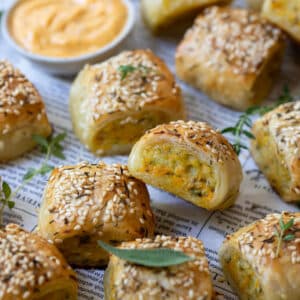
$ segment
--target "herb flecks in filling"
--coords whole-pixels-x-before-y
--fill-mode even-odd
[[[172,191],[179,196],[187,190],[192,196],[201,198],[201,201],[208,201],[212,199],[216,184],[212,167],[205,163],[200,161],[197,157],[190,153],[182,147],[175,147],[168,143],[160,143],[155,145],[149,145],[144,151],[144,167],[145,171],[151,173],[155,176],[164,176],[165,185],[172,186]]]

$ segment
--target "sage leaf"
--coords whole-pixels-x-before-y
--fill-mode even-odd
[[[103,249],[112,254],[126,261],[136,264],[149,267],[167,267],[182,264],[193,260],[195,259],[191,257],[182,252],[167,248],[147,249],[123,249],[112,246],[102,241],[98,241],[98,243]]]

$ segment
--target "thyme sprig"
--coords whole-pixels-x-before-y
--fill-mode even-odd
[[[244,137],[252,139],[256,138],[251,132],[252,124],[253,126],[251,117],[255,115],[263,115],[268,112],[274,109],[280,105],[294,100],[290,93],[289,87],[285,85],[281,94],[276,102],[271,105],[267,106],[254,106],[249,108],[242,114],[240,116],[238,120],[234,126],[225,128],[220,133],[230,133],[233,137],[233,141],[232,145],[235,152],[239,155],[242,149],[249,149],[242,141]]]
[[[22,181],[13,192],[11,188],[7,182],[3,181],[1,185],[0,200],[0,227],[3,223],[3,212],[6,206],[11,209],[15,206],[14,200],[19,191],[35,177],[38,175],[45,175],[53,170],[53,166],[49,164],[49,161],[52,156],[54,156],[64,160],[63,148],[61,143],[66,137],[66,133],[60,133],[60,134],[46,138],[42,136],[38,135],[33,135],[33,139],[38,145],[42,153],[45,153],[45,158],[37,168],[29,168],[23,177]]]
[[[294,239],[295,239],[295,235],[292,233],[288,233],[289,230],[293,227],[294,223],[294,218],[290,219],[287,223],[284,223],[284,222],[282,215],[279,221],[279,231],[276,227],[274,233],[277,237],[278,241],[277,242],[277,247],[275,255],[276,259],[279,256],[283,241],[290,241]]]
[[[121,74],[121,80],[124,80],[127,76],[129,74],[137,70],[139,70],[145,73],[147,73],[150,69],[150,68],[145,66],[141,64],[140,63],[137,67],[132,65],[123,65],[119,66],[118,70]]]

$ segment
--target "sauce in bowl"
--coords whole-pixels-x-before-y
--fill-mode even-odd
[[[121,33],[126,24],[128,17],[128,11],[126,6],[122,0],[20,0],[11,11],[8,21],[8,29],[12,37],[21,47],[34,54],[50,57],[65,58],[81,56],[82,55],[92,53],[109,44]]]

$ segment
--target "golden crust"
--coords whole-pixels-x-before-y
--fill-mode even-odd
[[[213,100],[236,109],[243,110],[262,101],[268,94],[274,78],[279,68],[284,48],[284,40],[281,31],[264,20],[260,18],[258,14],[246,10],[224,7],[211,7],[198,16],[192,28],[187,33],[177,49],[176,56],[176,72],[180,78],[207,93]]]
[[[40,237],[34,234],[25,231],[15,224],[10,224],[0,231],[0,297],[2,300],[41,299],[48,299],[47,296],[53,299],[61,300],[66,299],[74,300],[77,299],[77,286],[76,275],[56,248]]]
[[[222,246],[220,252],[220,260],[227,279],[238,292],[240,299],[248,299],[279,300],[283,299],[294,300],[300,299],[300,280],[298,275],[300,271],[300,213],[283,213],[282,215],[278,214],[269,215],[265,218],[249,225],[239,230],[235,233],[227,237]],[[234,280],[234,273],[241,265],[248,266],[252,269],[251,282],[255,281],[259,290],[259,294],[246,294],[246,289],[250,288],[248,286],[241,275],[237,280]],[[281,215],[285,224],[294,218],[294,226],[285,234],[294,234],[294,239],[287,241],[283,239],[278,258],[276,255],[278,244],[278,239],[275,234],[276,230],[280,231],[279,220]],[[239,256],[239,260],[234,262],[234,257],[237,257],[237,253]]]
[[[42,101],[41,97],[36,89],[20,71],[16,69],[9,63],[5,61],[0,61],[0,161],[3,161],[14,158],[36,146],[32,139],[32,134],[37,134],[47,136],[51,134],[51,128],[46,115],[44,103]]]
[[[242,178],[242,169],[238,158],[229,142],[219,133],[205,123],[191,121],[187,122],[181,121],[176,121],[169,124],[160,125],[146,133],[135,145],[129,157],[128,166],[131,174],[147,183],[159,187],[177,195],[202,207],[209,209],[223,209],[231,206],[234,202],[239,192],[239,189]],[[159,178],[150,170],[142,168],[145,163],[145,157],[150,156],[146,152],[147,147],[154,148],[156,145],[169,143],[173,149],[180,148],[186,150],[194,157],[207,165],[206,169],[208,168],[212,170],[211,178],[202,178],[201,181],[211,182],[215,181],[215,185],[211,197],[204,201],[200,201],[201,196],[197,197],[190,195],[184,186],[176,186],[180,190],[175,190],[174,184],[169,185],[163,183],[163,179],[168,176],[168,172],[160,175]],[[181,170],[191,167],[183,165],[177,168]],[[189,177],[189,173],[184,173],[179,176]],[[171,160],[171,155],[169,152],[167,159]],[[180,157],[175,159],[180,164]],[[195,182],[191,177],[188,181]],[[184,185],[179,182],[178,185]]]
[[[261,170],[266,176],[277,192],[287,201],[300,201],[300,100],[282,105],[265,115],[254,123],[252,131],[256,138],[252,141],[251,152],[254,158]],[[275,162],[279,166],[278,168],[285,170],[286,176],[282,176],[282,173],[271,168],[275,166]],[[272,151],[274,155],[268,155]]]
[[[153,236],[154,230],[154,217],[150,207],[149,195],[145,184],[129,175],[126,165],[107,165],[101,162],[95,165],[84,163],[74,166],[66,166],[53,170],[44,193],[44,197],[39,216],[38,231],[40,235],[53,242],[62,252],[71,264],[85,266],[97,266],[107,264],[108,254],[97,245],[97,240],[101,239],[112,244],[130,240],[141,237]]]
[[[111,146],[105,150],[102,142],[97,144],[97,136],[101,136],[105,126],[115,121],[118,122],[118,132],[126,131],[125,124],[135,122],[134,129],[141,127],[139,137],[148,129],[153,127],[162,122],[168,122],[175,119],[184,118],[184,107],[180,89],[177,85],[174,77],[168,69],[164,62],[157,57],[149,50],[136,50],[123,52],[103,63],[91,66],[87,66],[80,72],[71,89],[70,100],[70,108],[74,131],[79,138],[89,149],[98,154],[113,154],[125,152],[129,152],[132,145],[135,141],[129,139],[119,143],[119,149],[117,146],[119,141],[113,141]],[[142,127],[143,121],[149,113],[153,113],[157,120],[144,128]],[[114,129],[103,138],[106,140],[115,135]]]
[[[153,268],[140,266],[126,262],[113,255],[111,256],[109,265],[105,275],[105,299],[112,300],[128,299],[133,300],[140,299],[139,296],[142,295],[144,300],[173,299],[186,299],[209,300],[213,299],[213,288],[207,260],[202,242],[192,237],[180,237],[156,236],[154,240],[150,239],[139,239],[132,242],[122,243],[120,247],[123,248],[151,249],[163,247],[182,251],[188,255],[195,257],[193,261],[176,266],[160,268]]]
[[[232,0],[191,0],[187,1],[175,0],[169,0],[165,1],[159,0],[141,0],[141,7],[142,11],[145,21],[152,30],[156,32],[163,27],[167,27],[179,19],[189,17],[194,15],[205,7],[217,4],[228,4],[232,2]]]
[[[296,42],[300,43],[300,25],[299,21],[300,9],[300,4],[299,0],[264,0],[262,10],[262,16],[283,30],[291,36]]]

